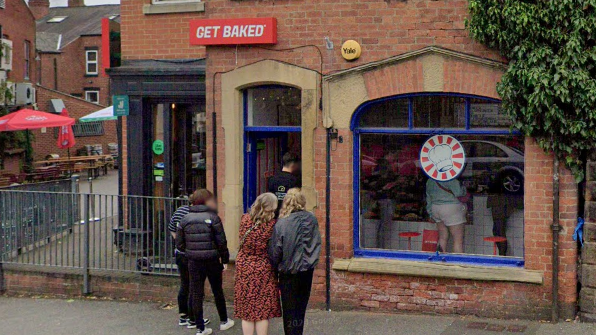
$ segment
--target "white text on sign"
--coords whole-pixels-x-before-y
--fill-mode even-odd
[[[221,32],[221,37],[226,38],[251,37],[262,37],[265,30],[266,25],[237,25],[231,26],[227,25],[227,26],[218,26],[201,26],[197,28],[196,37],[200,39],[205,38],[219,38]]]

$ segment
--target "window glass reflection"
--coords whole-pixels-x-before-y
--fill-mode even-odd
[[[360,134],[360,247],[367,249],[405,250],[435,252],[440,234],[437,224],[431,222],[430,211],[434,218],[447,222],[466,221],[462,226],[463,250],[457,250],[457,236],[451,233],[444,252],[461,252],[469,254],[492,255],[523,257],[523,226],[524,146],[522,137],[509,135],[505,136],[453,135],[462,145],[466,154],[466,160],[463,172],[449,184],[438,183],[428,178],[421,168],[419,157],[422,146],[430,135]],[[439,205],[454,202],[449,200],[449,190],[457,197],[470,194],[461,212],[454,212],[453,207]]]

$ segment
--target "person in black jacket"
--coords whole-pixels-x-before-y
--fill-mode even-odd
[[[203,335],[212,334],[212,329],[205,327],[203,316],[203,305],[205,280],[208,279],[213,293],[220,320],[220,330],[227,330],[234,326],[234,321],[228,318],[225,298],[222,285],[222,272],[226,269],[230,257],[226,237],[221,220],[217,214],[217,206],[212,193],[205,189],[199,189],[192,194],[192,205],[188,214],[181,219],[177,229],[176,240],[176,246],[179,251],[184,252],[188,260],[188,266],[190,274],[190,291],[192,303],[192,311],[197,325],[197,335]]]
[[[279,274],[279,282],[281,294],[284,329],[285,335],[299,335],[303,334],[306,311],[311,292],[314,270],[318,263],[321,250],[321,237],[317,219],[313,214],[305,210],[306,199],[299,189],[294,188],[289,190],[283,201],[283,206],[280,212],[280,218],[276,224],[269,245],[269,256],[272,264]]]

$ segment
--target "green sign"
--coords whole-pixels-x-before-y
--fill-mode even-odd
[[[159,155],[163,154],[165,150],[164,142],[161,140],[156,140],[153,142],[152,149],[154,153],[154,154]]]
[[[126,95],[114,95],[113,98],[113,102],[114,116],[125,116],[129,115],[129,97]]]
[[[154,176],[162,176],[162,178],[165,174],[164,170],[158,169],[154,169]]]

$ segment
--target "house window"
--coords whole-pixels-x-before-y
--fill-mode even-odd
[[[30,65],[31,49],[31,45],[30,41],[25,40],[27,41],[24,41],[24,77],[27,81],[30,77],[30,69],[31,63]]]
[[[77,123],[72,126],[73,133],[75,137],[101,136],[104,135],[104,126],[103,121],[94,121],[96,122]],[[60,128],[56,127],[54,130],[54,138],[58,138]]]
[[[6,7],[6,1],[4,0],[0,0],[0,8],[5,9]]]
[[[67,17],[68,16],[55,16],[47,20],[47,23],[60,23],[64,21]]]
[[[90,91],[85,91],[85,100],[95,103],[99,103],[99,91],[95,90],[88,90]]]
[[[200,2],[200,0],[152,0],[152,3],[155,4],[168,4],[179,3],[196,2]]]
[[[85,51],[86,55],[86,74],[89,75],[98,75],[98,50],[87,50]]]
[[[355,255],[365,257],[392,257],[412,260],[491,264],[518,266],[523,265],[524,245],[523,235],[524,217],[524,141],[522,136],[510,131],[511,121],[501,113],[500,101],[480,97],[450,94],[414,94],[383,99],[366,103],[359,108],[353,118],[351,127],[354,132],[354,192],[355,196],[354,219],[354,235]],[[465,160],[451,181],[441,182],[429,165],[429,157],[434,166],[455,164],[455,150],[452,155],[436,152],[424,159],[420,158],[426,143],[435,136],[441,144],[457,140],[465,154]],[[446,252],[437,256],[436,250]]]

